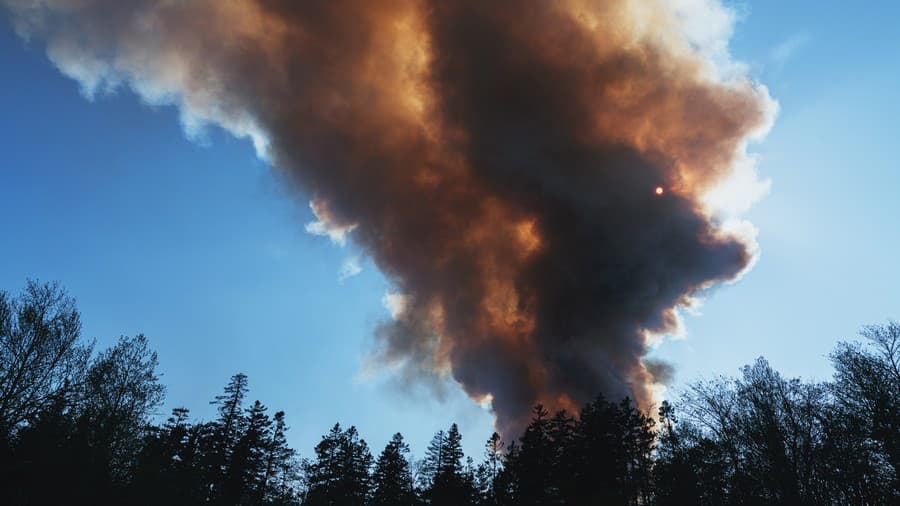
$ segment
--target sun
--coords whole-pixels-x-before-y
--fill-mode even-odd
[[[657,186],[655,189],[655,194],[658,195],[663,195],[665,191],[663,187],[661,186]]]

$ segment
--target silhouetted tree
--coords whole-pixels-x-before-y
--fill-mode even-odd
[[[78,407],[78,425],[81,433],[96,454],[95,460],[98,464],[109,468],[104,472],[116,481],[126,482],[143,444],[143,436],[154,410],[164,398],[165,389],[160,383],[155,371],[158,361],[156,353],[150,350],[145,336],[138,335],[134,337],[120,337],[116,345],[102,352],[92,363],[85,377]]]
[[[86,503],[97,498],[91,489],[97,482],[102,484],[104,476],[98,474],[91,458],[92,453],[84,438],[78,436],[76,418],[66,391],[60,391],[50,400],[50,405],[33,418],[28,425],[21,427],[8,450],[10,457],[3,473],[7,487],[0,487],[0,504],[43,504]]]
[[[900,324],[893,321],[886,324],[863,327],[861,334],[869,343],[840,343],[831,357],[835,370],[835,381],[830,387],[836,402],[831,414],[837,423],[829,427],[833,452],[829,470],[839,483],[853,484],[851,488],[855,493],[847,499],[856,502],[872,501],[872,496],[890,490],[891,499],[900,503]]]
[[[238,410],[247,392],[246,376],[236,374],[215,402],[219,407],[220,415],[216,422],[190,424],[186,408],[176,408],[167,422],[160,427],[150,427],[136,465],[131,495],[135,502],[153,504],[198,504],[202,503],[291,505],[299,503],[297,463],[295,459],[296,452],[287,445],[284,412],[279,412],[270,420],[266,407],[258,400],[241,414]],[[230,418],[232,430],[226,430]]]
[[[245,427],[235,445],[228,467],[224,484],[224,502],[228,504],[247,504],[262,501],[266,482],[266,458],[271,440],[272,422],[266,413],[267,409],[257,399],[251,407],[246,410]]]
[[[503,461],[504,465],[494,483],[494,494],[498,503],[505,505],[511,505],[518,504],[520,493],[519,489],[520,479],[518,475],[520,449],[516,441],[511,441],[507,448]]]
[[[659,504],[697,503],[702,504],[771,504],[788,505],[891,504],[897,496],[896,485],[892,486],[893,468],[883,446],[865,430],[868,415],[858,416],[861,406],[851,407],[839,397],[853,388],[835,392],[844,380],[839,366],[834,385],[810,383],[784,379],[760,358],[753,365],[742,368],[742,378],[694,383],[678,405],[682,414],[676,422],[671,405],[661,412],[663,428],[659,437],[660,449],[656,464],[656,497]],[[853,365],[855,351],[839,347],[837,359]]]
[[[371,504],[378,506],[396,505],[400,506],[417,504],[409,463],[406,456],[409,452],[409,448],[400,433],[396,433],[384,449],[377,460],[373,474],[373,491]]]
[[[295,485],[298,477],[295,459],[296,451],[289,447],[286,435],[288,428],[285,422],[285,414],[282,410],[274,414],[274,425],[265,460],[265,480],[263,484],[262,496],[264,501],[271,504],[291,504],[294,500],[297,491]]]
[[[538,404],[524,433],[505,447],[497,433],[487,440],[483,462],[464,457],[458,425],[434,435],[423,460],[411,464],[403,437],[396,433],[375,462],[354,427],[344,430],[337,424],[315,448],[315,459],[301,466],[287,440],[284,411],[270,417],[260,400],[245,408],[248,377],[236,373],[215,401],[218,417],[211,422],[191,422],[187,408],[178,408],[159,426],[151,419],[165,392],[156,375],[157,358],[144,336],[124,337],[91,360],[89,346],[79,342],[79,316],[72,299],[56,286],[31,282],[15,300],[0,292],[0,474],[11,486],[0,486],[0,504],[155,504],[288,505],[317,505],[554,505],[800,505],[900,505],[900,416],[900,325],[894,322],[862,329],[866,343],[840,343],[831,356],[835,371],[833,382],[817,383],[784,378],[762,358],[741,369],[740,376],[692,383],[676,402],[662,401],[656,421],[637,409],[628,398],[616,404],[600,397],[584,406],[576,416],[561,410],[552,415]]]
[[[485,444],[484,461],[477,467],[476,474],[475,485],[479,498],[478,503],[488,505],[495,505],[500,503],[499,498],[497,493],[498,483],[504,464],[504,455],[503,453],[504,445],[499,434],[494,432]]]
[[[427,501],[434,505],[460,505],[469,504],[475,496],[473,476],[467,477],[463,462],[464,455],[461,444],[462,437],[455,422],[448,431],[438,431],[432,440],[426,453],[425,464],[425,481],[424,494]]]
[[[210,488],[210,500],[228,500],[225,489],[229,474],[232,470],[231,465],[236,447],[246,427],[246,419],[243,412],[243,402],[248,390],[248,383],[247,376],[241,372],[232,376],[225,388],[223,394],[217,396],[211,404],[216,405],[219,416],[212,428],[213,436],[208,443],[210,448],[204,452],[211,475],[215,477],[213,484]]]
[[[79,342],[81,327],[80,315],[72,298],[56,284],[42,284],[29,279],[24,290],[16,297],[12,297],[6,292],[0,292],[0,442],[10,442],[16,429],[34,419],[56,402],[71,402],[63,398],[74,395],[87,369],[91,346]]]
[[[553,460],[553,449],[551,445],[549,412],[539,403],[533,408],[531,421],[520,440],[521,444],[518,457],[513,463],[516,467],[516,474],[519,481],[518,490],[520,495],[519,504],[530,505],[552,504],[560,501],[558,486],[551,482],[551,468]]]
[[[338,423],[331,430],[315,448],[316,460],[309,465],[307,470],[308,490],[304,504],[313,505],[364,504],[368,497],[370,489],[370,470],[373,459],[364,440],[359,439],[355,426],[343,431]]]
[[[205,502],[206,493],[200,461],[202,456],[200,442],[204,434],[202,425],[196,426],[189,423],[189,410],[185,408],[174,408],[166,423],[148,433],[135,470],[133,492],[134,502],[144,502],[148,504],[194,504]]]
[[[575,446],[578,442],[578,425],[575,419],[564,410],[559,410],[547,424],[548,434],[550,442],[550,452],[548,464],[550,482],[553,484],[551,488],[555,497],[560,501],[570,500],[575,496],[577,487],[576,479],[578,471],[574,457],[575,451]]]
[[[635,409],[628,398],[617,404],[609,402],[600,397],[582,408],[573,438],[573,449],[571,457],[576,469],[569,503],[578,504],[635,504],[646,494],[649,459],[653,449],[653,421]]]
[[[697,489],[698,481],[694,463],[688,461],[688,455],[682,442],[682,434],[674,429],[677,419],[674,405],[664,400],[658,410],[658,419],[661,426],[658,433],[658,453],[654,469],[656,501],[657,506],[675,506],[685,504],[702,504],[699,491]]]

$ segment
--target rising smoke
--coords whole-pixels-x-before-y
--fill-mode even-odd
[[[613,397],[630,395],[648,407],[653,385],[672,372],[665,364],[644,362],[650,336],[678,331],[677,309],[717,282],[736,279],[754,259],[753,237],[725,224],[722,205],[751,199],[760,189],[745,144],[767,130],[775,108],[765,89],[742,76],[742,68],[728,59],[727,38],[731,17],[715,0],[382,0],[4,0],[21,35],[46,41],[49,56],[64,73],[78,80],[88,96],[127,84],[149,102],[178,104],[188,134],[209,123],[252,139],[258,152],[313,198],[313,208],[325,230],[359,243],[397,289],[392,298],[393,319],[378,327],[376,358],[410,381],[430,375],[451,375],[474,400],[490,399],[501,430],[518,430],[535,401],[554,408],[571,408],[601,392]]]

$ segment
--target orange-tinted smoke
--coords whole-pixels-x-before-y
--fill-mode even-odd
[[[12,10],[18,30],[47,40],[50,57],[90,93],[126,82],[148,101],[179,104],[189,130],[204,123],[216,123],[239,135],[252,137],[260,153],[313,198],[320,219],[351,234],[404,296],[394,319],[378,326],[378,359],[397,366],[408,381],[447,372],[475,399],[490,398],[501,430],[518,431],[534,402],[570,410],[601,392],[612,398],[629,395],[648,406],[654,367],[645,366],[646,334],[675,330],[675,307],[717,281],[735,278],[752,260],[746,241],[722,232],[702,198],[743,160],[744,143],[770,120],[766,91],[740,78],[725,78],[682,30],[678,13],[662,0],[569,1],[457,0],[450,2],[406,0],[198,0],[187,2],[140,0],[0,0]]]

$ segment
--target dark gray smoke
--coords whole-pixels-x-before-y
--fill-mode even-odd
[[[179,104],[188,130],[211,122],[253,139],[259,152],[314,198],[314,210],[326,228],[349,231],[401,293],[393,299],[394,319],[379,327],[377,356],[411,379],[424,374],[450,374],[474,399],[490,398],[501,430],[517,430],[535,401],[553,408],[571,408],[601,392],[614,397],[631,395],[646,407],[652,400],[652,385],[672,374],[667,365],[644,362],[649,336],[677,330],[676,308],[714,283],[739,277],[753,259],[752,239],[725,231],[710,204],[714,190],[737,173],[756,185],[744,150],[747,139],[766,130],[773,108],[765,90],[739,76],[720,43],[727,30],[725,11],[713,0],[514,1],[234,0],[0,0],[10,8],[20,33],[47,41],[49,55],[62,71],[79,80],[88,94],[126,82],[150,102]],[[702,15],[725,28],[705,38],[690,32]]]

